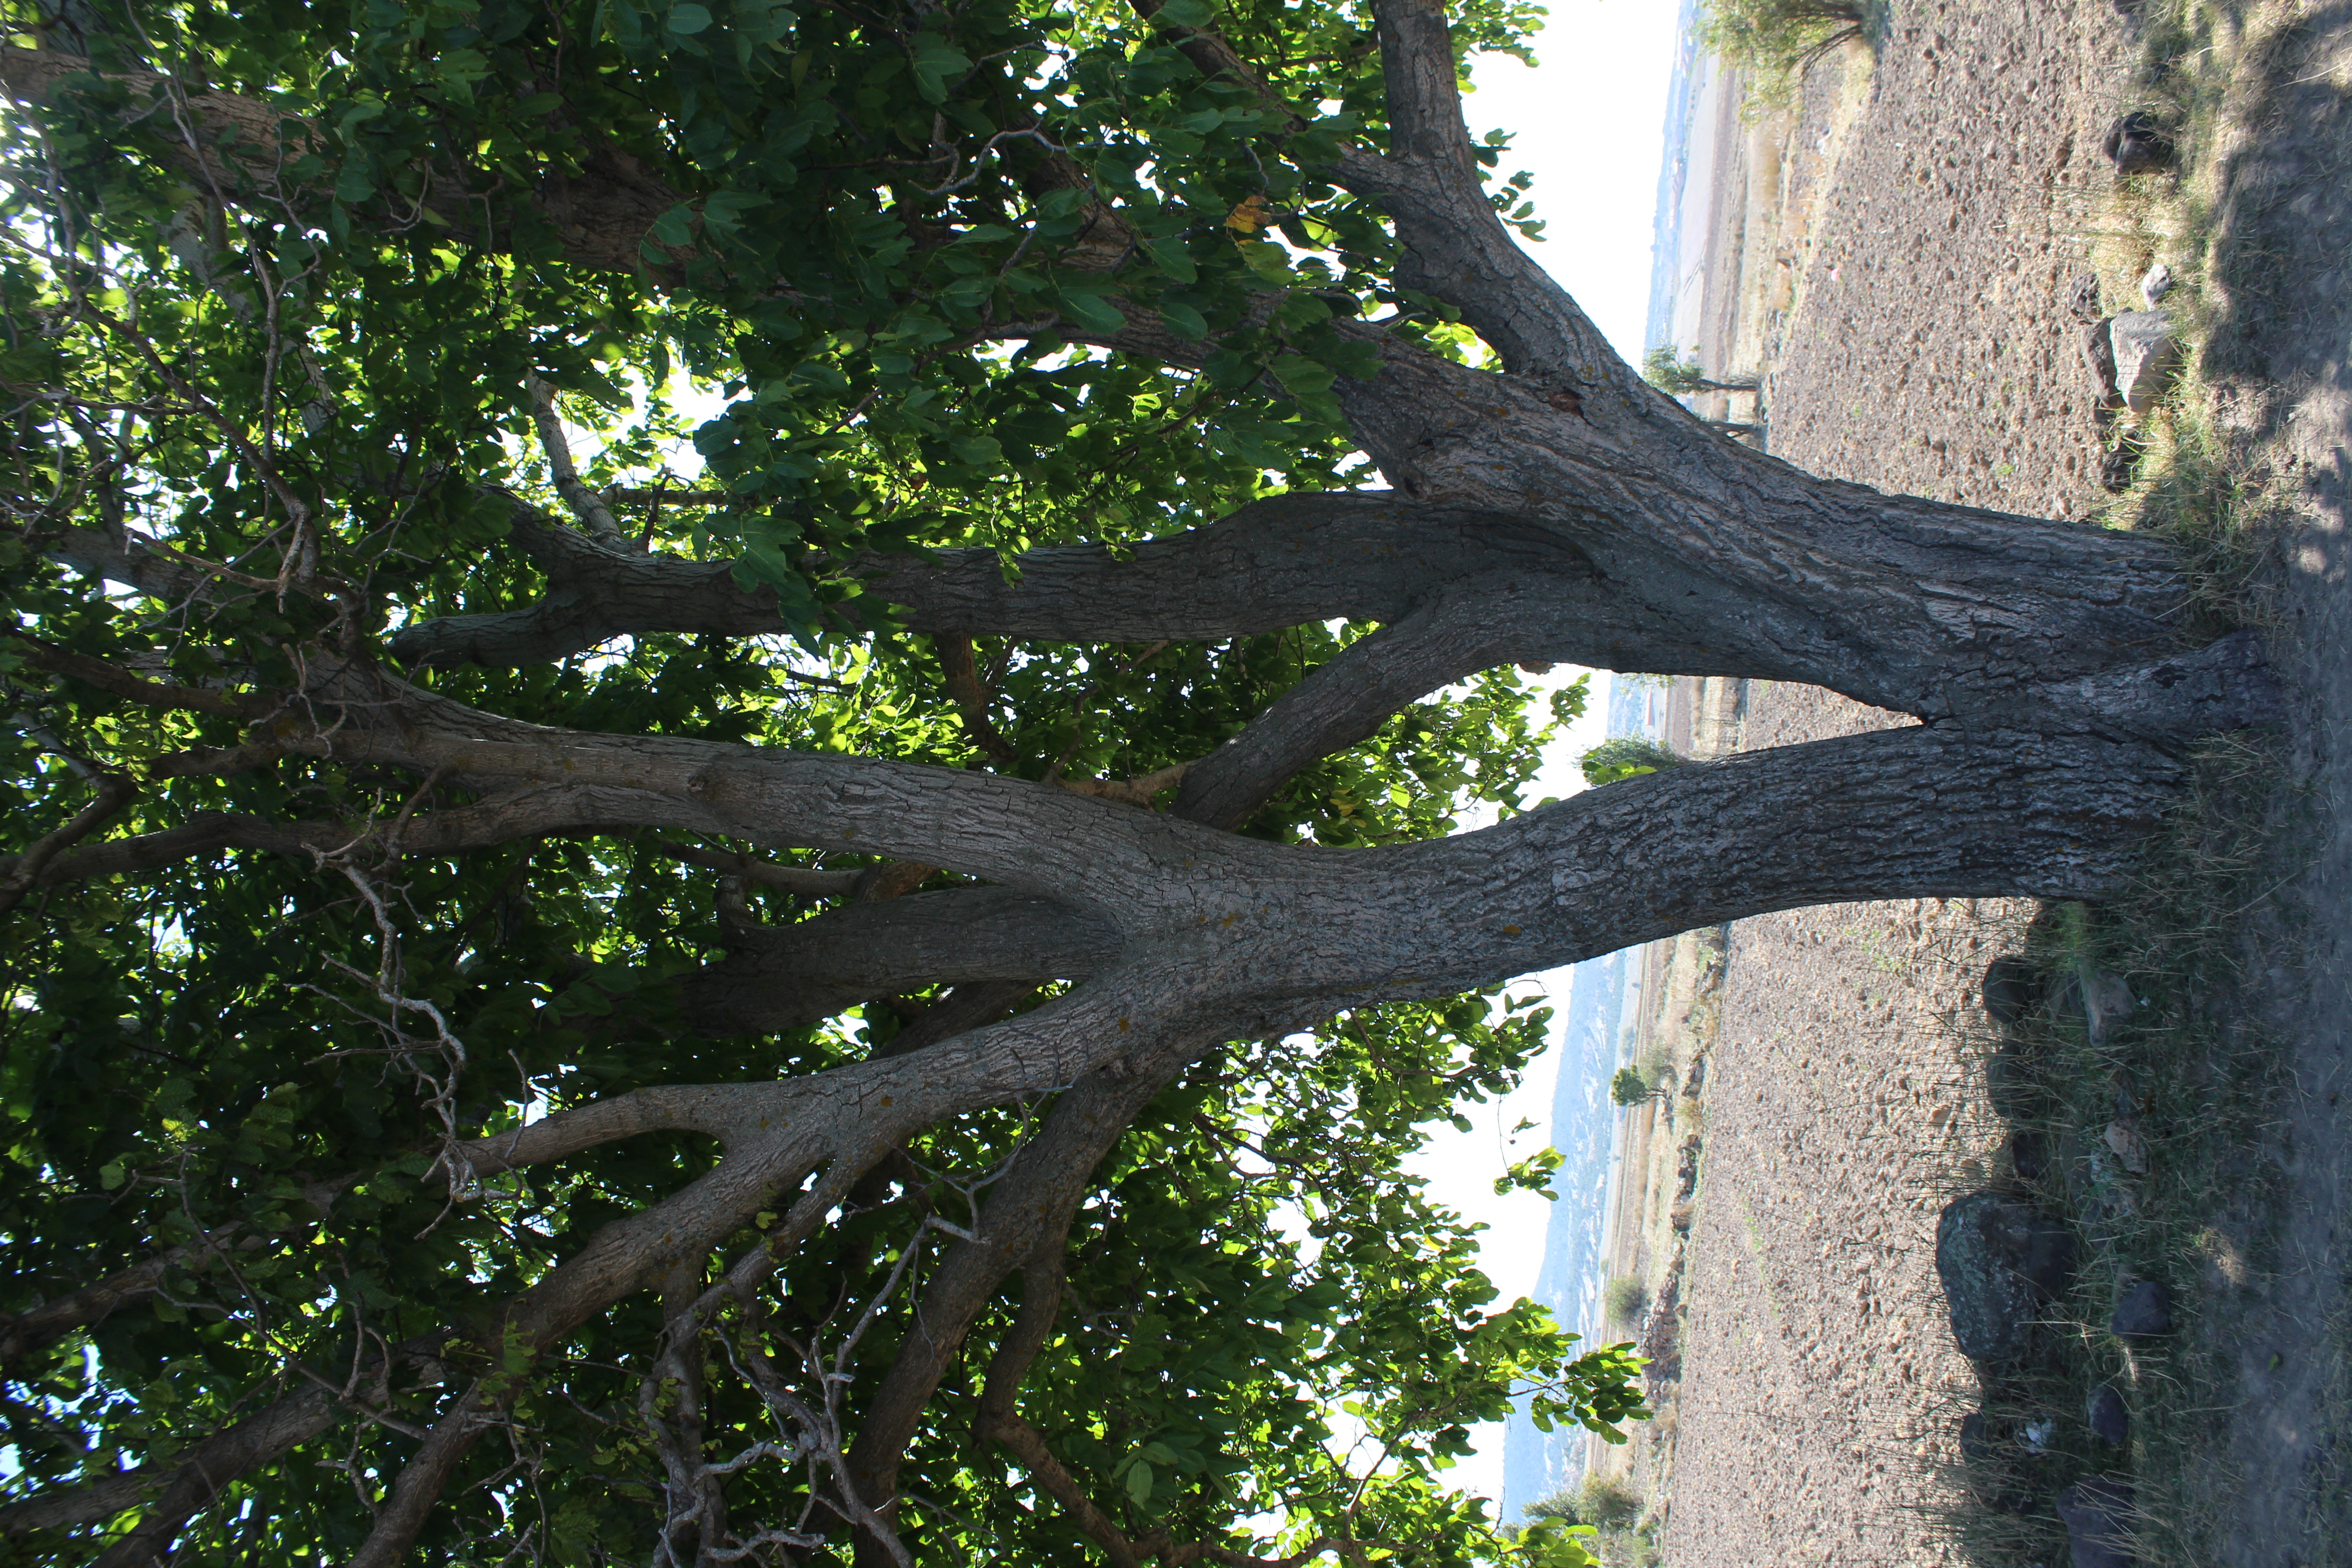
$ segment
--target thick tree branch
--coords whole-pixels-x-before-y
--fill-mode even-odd
[[[851,893],[865,873],[860,871],[840,871],[762,861],[744,853],[731,855],[657,839],[654,847],[671,858],[804,897],[831,897]]]
[[[1404,253],[1397,280],[1453,304],[1501,357],[1505,370],[1514,375],[1561,379],[1569,389],[1607,384],[1626,396],[1640,384],[1564,289],[1517,247],[1486,192],[1462,108],[1454,51],[1441,0],[1381,0],[1375,6],[1391,131],[1388,158],[1357,160],[1332,173],[1349,188],[1379,199],[1393,218]]]
[[[1241,825],[1299,771],[1373,734],[1392,714],[1430,692],[1505,662],[1563,662],[1625,668],[1637,664],[1668,672],[1726,662],[1709,650],[1683,640],[1670,615],[1632,593],[1615,595],[1581,574],[1512,573],[1446,584],[1393,624],[1355,643],[1311,672],[1265,709],[1240,735],[1190,768],[1175,809],[1186,818],[1229,829]],[[1733,666],[1728,674],[1762,674]]]
[[[0,878],[24,878],[27,887],[51,887],[121,875],[137,875],[224,849],[242,848],[306,858],[354,856],[365,861],[453,854],[533,837],[655,826],[696,832],[713,831],[718,819],[683,801],[648,798],[639,792],[588,785],[550,784],[505,790],[472,805],[401,817],[273,823],[257,817],[224,813],[205,813],[179,826],[58,853],[26,871],[26,857],[0,858]],[[289,745],[276,754],[300,753],[299,745]]]
[[[792,629],[778,613],[771,591],[741,588],[734,581],[732,562],[698,563],[601,543],[588,534],[557,525],[519,499],[511,498],[509,538],[530,556],[550,581],[539,602],[523,609],[434,618],[403,627],[389,639],[393,654],[409,666],[475,664],[496,668],[556,661],[625,635],[666,632],[743,637],[782,634]]]
[[[39,839],[21,856],[10,858],[0,873],[0,915],[15,909],[65,849],[88,836],[126,805],[137,795],[137,783],[125,773],[109,772],[98,778],[98,795],[69,820]]]
[[[115,664],[25,637],[19,639],[26,649],[26,663],[136,703],[159,710],[185,710],[257,721],[277,711],[284,702],[283,694],[266,692],[237,692],[210,688],[189,687],[152,680]]]
[[[980,683],[972,642],[968,636],[944,635],[935,640],[946,689],[962,719],[965,730],[976,746],[1001,761],[1016,761],[1018,753],[997,730],[988,711],[989,697]]]
[[[257,1414],[229,1426],[183,1455],[0,1510],[0,1534],[12,1539],[32,1531],[93,1524],[136,1506],[142,1497],[153,1496],[139,1525],[112,1550],[121,1551],[124,1542],[137,1542],[131,1554],[116,1559],[119,1564],[141,1564],[159,1555],[182,1525],[237,1476],[324,1432],[339,1419],[340,1403],[332,1390],[314,1383],[299,1386]]]
[[[992,886],[913,894],[881,903],[855,903],[793,924],[749,929],[730,939],[730,956],[689,983],[686,1005],[689,1027],[708,1033],[769,1032],[803,1027],[879,994],[932,985],[1017,981],[1026,986],[1051,979],[1089,976],[1116,960],[1119,942],[1115,929],[1080,916],[1066,904]]]
[[[171,1269],[201,1272],[229,1251],[256,1249],[278,1232],[258,1231],[233,1223],[184,1245],[170,1247],[137,1264],[19,1314],[0,1313],[0,1368],[5,1368],[78,1329],[102,1321],[119,1309],[152,1299]],[[319,1216],[327,1213],[350,1180],[315,1184],[303,1194],[302,1203]],[[305,1217],[298,1225],[306,1227],[314,1221]]]
[[[279,184],[282,171],[324,140],[317,129],[258,99],[213,92],[187,92],[173,79],[145,69],[110,72],[106,79],[142,105],[134,117],[154,128],[163,157],[200,188],[281,204],[296,195]],[[575,168],[549,164],[520,199],[549,226],[566,260],[601,270],[634,271],[645,266],[645,245],[656,221],[679,203],[682,195],[638,161],[593,137],[586,139]],[[512,223],[496,221],[478,188],[491,183],[486,173],[458,165],[425,183],[424,205],[449,233],[503,246],[512,240]],[[90,72],[87,60],[63,53],[0,47],[0,83],[18,102],[47,106]]]
[[[1010,1272],[1029,1268],[1032,1297],[1041,1284],[1050,1285],[1058,1301],[1058,1270],[1068,1226],[1093,1184],[1094,1172],[1139,1111],[1189,1064],[1190,1053],[1169,1052],[1144,1069],[1116,1078],[1092,1074],[1059,1098],[1040,1129],[993,1185],[973,1239],[958,1243],[940,1260],[915,1307],[916,1331],[908,1333],[891,1367],[868,1400],[850,1461],[860,1493],[886,1513],[898,1493],[898,1467],[941,1380],[959,1361],[969,1329]],[[1013,1365],[1000,1348],[997,1360],[1014,1388],[1034,1351]],[[996,1388],[999,1367],[991,1368],[990,1387]]]
[[[465,1176],[475,1178],[562,1159],[589,1149],[652,1131],[690,1131],[730,1145],[748,1137],[762,1121],[788,1106],[793,1097],[788,1087],[773,1083],[655,1086],[555,1112],[515,1130],[457,1143],[444,1161],[444,1169],[461,1168]]]

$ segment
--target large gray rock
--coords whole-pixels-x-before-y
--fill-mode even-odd
[[[2131,1282],[2119,1292],[2110,1328],[2116,1336],[2135,1339],[2160,1337],[2171,1333],[2174,1327],[2168,1289],[2159,1281],[2144,1279]]]
[[[2021,1029],[2030,1011],[2042,997],[2042,976],[2031,961],[2021,955],[2010,954],[1995,958],[1985,972],[1980,989],[1982,1005],[1994,1026],[2006,1035]]]
[[[2079,1482],[2061,1495],[2056,1508],[2067,1529],[2073,1568],[2133,1568],[2129,1532],[2134,1494],[2130,1486],[2105,1479]]]
[[[2128,1411],[2119,1392],[2110,1384],[2103,1384],[2094,1390],[2086,1403],[2086,1423],[2093,1435],[2110,1447],[2122,1447],[2127,1443],[2129,1433]]]
[[[2145,111],[2135,111],[2120,117],[2111,126],[2104,141],[2104,152],[2115,163],[2119,179],[2169,166],[2174,161],[2176,150],[2170,136],[2158,121]]]
[[[2158,310],[2122,312],[2109,320],[2108,329],[2116,393],[2135,416],[2144,416],[2151,410],[2170,382],[2179,357],[2168,315]]]
[[[2021,1202],[1998,1193],[1981,1192],[1958,1198],[1944,1208],[1938,1224],[1936,1261],[1958,1345],[1972,1360],[1997,1365],[2016,1361],[2027,1352],[2042,1307],[2065,1289],[2075,1262],[2074,1242],[2069,1231]]]

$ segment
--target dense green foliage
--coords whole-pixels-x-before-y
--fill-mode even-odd
[[[6,848],[39,851],[99,798],[114,808],[83,846],[238,816],[341,822],[351,838],[331,854],[218,851],[50,890],[7,884],[0,1307],[16,1314],[173,1247],[231,1237],[140,1300],[5,1366],[6,1504],[168,1455],[319,1379],[369,1413],[233,1481],[182,1537],[179,1561],[314,1563],[353,1550],[446,1387],[414,1364],[346,1386],[375,1346],[436,1339],[447,1378],[499,1369],[499,1311],[599,1229],[710,1170],[709,1139],[656,1132],[448,1194],[446,1143],[647,1085],[773,1080],[877,1051],[934,993],[917,990],[784,1035],[701,1038],[679,1027],[677,984],[727,947],[721,881],[650,833],[529,838],[454,857],[400,853],[409,816],[464,800],[464,784],[266,751],[239,714],[145,702],[60,671],[58,649],[189,689],[286,684],[321,653],[373,658],[404,624],[530,600],[540,569],[504,544],[515,497],[561,511],[530,417],[529,378],[553,383],[592,486],[723,488],[723,505],[635,506],[627,531],[775,589],[797,635],[738,640],[648,634],[538,668],[408,670],[433,691],[531,723],[976,765],[984,754],[928,639],[898,630],[849,567],[857,551],[1139,540],[1206,522],[1263,491],[1344,486],[1360,473],[1328,391],[1351,351],[1328,323],[1377,309],[1449,353],[1478,352],[1440,308],[1390,288],[1384,220],[1311,174],[1329,144],[1381,130],[1381,81],[1353,5],[1240,0],[1218,24],[1313,121],[1294,134],[1123,7],[978,1],[959,8],[508,0],[320,5],[131,5],[121,26],[48,30],[49,45],[268,105],[290,130],[275,175],[190,174],[186,105],[143,77],[82,78],[43,113],[2,121],[8,213],[0,252],[7,694]],[[1088,1495],[1135,1531],[1244,1545],[1344,1532],[1421,1563],[1583,1561],[1559,1530],[1499,1537],[1479,1502],[1443,1489],[1469,1428],[1533,1387],[1537,1417],[1614,1429],[1639,1411],[1629,1351],[1579,1352],[1538,1308],[1495,1302],[1466,1226],[1404,1172],[1428,1125],[1509,1086],[1541,1042],[1547,1014],[1520,999],[1474,997],[1349,1014],[1311,1036],[1234,1045],[1202,1059],[1141,1117],[1097,1172],[1068,1247],[1070,1304],[1021,1402]],[[434,1563],[645,1561],[662,1485],[638,1400],[661,1310],[643,1293],[602,1312],[550,1357],[509,1357],[512,1415],[467,1458],[420,1545]],[[975,652],[1004,772],[1028,778],[1130,776],[1208,752],[1366,626],[1339,625],[1196,646],[1077,647],[983,639]],[[912,1142],[709,1349],[801,1373],[837,1357],[842,1418],[909,1333],[908,1294],[1049,1101],[954,1120]],[[1444,834],[1473,805],[1513,812],[1551,724],[1581,707],[1580,687],[1543,706],[1507,666],[1421,704],[1291,781],[1244,831],[1281,841],[1363,846]],[[909,1453],[901,1536],[921,1563],[1093,1561],[1070,1521],[971,1433],[978,1372],[1019,1303],[1017,1283],[985,1314]],[[581,266],[528,191],[624,160],[687,195],[653,225],[637,269]],[[193,563],[211,592],[149,598],[57,564],[66,531],[130,528]],[[1213,350],[1197,371],[1087,349],[1025,321],[1100,322],[1111,281]],[[713,1462],[776,1434],[750,1381],[714,1376],[705,1426]],[[739,1519],[805,1521],[808,1476],[753,1463],[730,1492]],[[3,1561],[91,1562],[135,1510],[0,1547]],[[1479,0],[1455,17],[1460,47],[1518,49],[1538,11]],[[1141,245],[1079,266],[1089,201],[1115,205]],[[787,923],[813,901],[755,881],[739,916]],[[1208,21],[1207,0],[1167,0],[1162,24]],[[1061,184],[1049,142],[1091,184]]]
[[[1596,785],[1638,776],[1683,764],[1687,760],[1659,742],[1639,736],[1614,736],[1583,752],[1580,759],[1580,767],[1589,784]]]
[[[1865,0],[1706,0],[1699,30],[1702,46],[1722,59],[1756,74],[1755,89],[1766,97],[1802,74],[1829,51],[1862,35],[1871,15]]]
[[[1611,1080],[1611,1096],[1613,1103],[1625,1109],[1643,1103],[1656,1092],[1656,1084],[1638,1068],[1630,1066],[1617,1069]]]
[[[1525,1511],[1530,1519],[1549,1519],[1620,1530],[1635,1522],[1642,1511],[1642,1499],[1623,1479],[1591,1473],[1557,1493],[1530,1504]]]
[[[1696,350],[1680,353],[1671,343],[1654,346],[1644,357],[1642,368],[1645,379],[1661,389],[1679,396],[1703,391],[1753,390],[1757,383],[1751,378],[1717,379],[1709,377],[1698,361]]]

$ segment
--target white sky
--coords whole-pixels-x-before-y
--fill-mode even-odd
[[[1549,23],[1537,40],[1538,69],[1504,58],[1480,61],[1465,111],[1474,135],[1499,126],[1516,135],[1501,171],[1530,170],[1538,215],[1548,219],[1545,241],[1528,247],[1628,360],[1639,363],[1650,288],[1654,209],[1678,8],[1674,0],[1551,0]],[[1496,1198],[1491,1185],[1507,1164],[1546,1146],[1558,1056],[1549,1051],[1533,1064],[1520,1089],[1504,1101],[1467,1109],[1475,1131],[1462,1135],[1444,1124],[1416,1166],[1433,1198],[1491,1227],[1483,1238],[1482,1264],[1506,1302],[1533,1291],[1552,1205],[1532,1193]],[[1553,745],[1531,800],[1570,794],[1582,784],[1574,759],[1605,735],[1606,675],[1596,675],[1587,717]],[[1462,1489],[1498,1500],[1502,1486],[1502,1428],[1498,1423],[1476,1430],[1480,1451],[1451,1473]],[[1538,1125],[1511,1144],[1508,1131],[1523,1119]],[[1572,679],[1576,671],[1561,668],[1550,679]]]

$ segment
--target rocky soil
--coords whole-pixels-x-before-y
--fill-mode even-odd
[[[1934,1261],[1937,1212],[2005,1170],[1978,1056],[1993,1038],[1976,994],[1988,961],[2018,944],[2031,905],[1925,902],[1800,910],[1733,927],[1706,1100],[1706,1153],[1685,1263],[1682,1379],[1674,1399],[1664,1559],[1676,1565],[2054,1561],[2045,1543],[2004,1553],[1958,1469],[1960,1417],[1978,1405],[1979,1376],[1954,1344]],[[2231,911],[2242,984],[2206,1000],[2230,1033],[2263,1040],[2283,1071],[2275,1117],[2241,1152],[2272,1198],[2216,1214],[2210,1265],[2184,1286],[2183,1357],[2150,1375],[2199,1375],[2200,1468],[2135,1504],[2154,1536],[2210,1542],[2211,1561],[2289,1567],[2352,1560],[2338,1443],[2347,1401],[2346,1189],[2347,966],[2340,954],[2352,874],[2340,820],[2352,795],[2352,552],[2346,525],[2352,402],[2352,6],[2287,3],[2221,8],[2233,89],[2213,188],[2199,194],[2223,234],[2204,284],[2207,380],[2232,465],[2277,499],[2263,604],[2296,710],[2277,816],[2287,825],[2260,904]],[[2118,113],[2148,100],[2137,21],[2107,5],[1897,4],[1874,61],[1850,58],[1817,71],[1765,173],[1780,188],[1772,223],[1716,237],[1742,264],[1710,279],[1751,306],[1701,346],[1710,365],[1765,369],[1771,448],[1801,467],[1874,486],[2048,515],[2091,517],[2105,508],[2092,385],[2069,337],[2069,286],[2094,260],[2115,271],[2114,174],[2099,142]],[[1752,689],[1743,744],[1785,744],[1889,723],[1889,717],[1811,689]],[[2055,1497],[2026,1505],[2058,1528]]]
[[[1974,1379],[1950,1336],[1933,1259],[1937,1211],[1989,1167],[2004,1134],[1982,1104],[1982,1079],[1963,1050],[1985,1033],[1974,994],[1987,962],[2014,942],[2032,906],[1935,900],[1830,907],[1748,920],[1733,926],[1718,1038],[1707,1075],[1705,1173],[1689,1240],[1687,1300],[1665,1560],[1677,1564],[1782,1563],[1895,1563],[1938,1561],[1959,1418]],[[1888,716],[1813,690],[1783,687],[1754,695],[1746,743],[1769,746],[1881,725]]]

